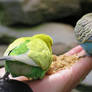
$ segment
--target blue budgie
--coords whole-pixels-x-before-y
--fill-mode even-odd
[[[89,14],[84,15],[77,23],[75,27],[74,33],[75,33],[76,38],[80,44],[86,52],[86,55],[84,56],[92,56],[92,13],[87,13]]]

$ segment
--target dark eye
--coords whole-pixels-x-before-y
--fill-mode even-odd
[[[12,80],[8,79],[9,80],[0,79],[0,92],[33,92],[30,87],[26,84],[22,82],[16,80]]]

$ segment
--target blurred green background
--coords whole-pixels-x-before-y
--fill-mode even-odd
[[[54,42],[53,47],[53,54],[59,55],[69,50],[78,44],[76,41],[76,40],[73,33],[74,27],[76,24],[77,20],[81,18],[84,14],[91,12],[92,12],[92,0],[0,0],[0,56],[2,56],[8,45],[16,39],[16,38],[26,36],[31,36],[40,33],[44,33],[49,35],[53,38]],[[92,92],[92,83],[88,83],[92,81],[91,74],[92,74],[91,72],[90,75],[90,76],[87,77],[84,82],[79,85],[75,88],[76,90],[71,91],[73,92]]]

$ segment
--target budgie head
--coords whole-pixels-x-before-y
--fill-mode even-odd
[[[83,43],[87,41],[90,41],[89,37],[90,38],[92,35],[92,13],[91,13],[84,15],[81,19],[80,18],[76,24],[74,31],[76,38],[77,39],[79,43]]]
[[[77,40],[87,53],[88,55],[92,55],[92,13],[90,13],[85,15],[80,19],[79,19],[75,27],[74,32],[75,36]]]

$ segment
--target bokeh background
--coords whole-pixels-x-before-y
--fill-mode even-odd
[[[40,33],[44,33],[49,35],[53,38],[54,42],[53,47],[53,54],[59,55],[64,53],[74,47],[78,44],[74,36],[73,31],[77,21],[85,14],[91,12],[92,12],[92,0],[0,0],[0,56],[2,56],[8,45],[17,38],[20,37],[27,36],[31,36]],[[92,92],[92,73],[90,73],[85,79],[85,80],[76,87],[72,92]]]

